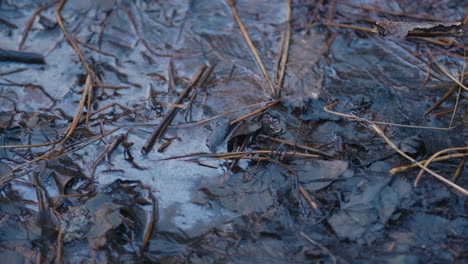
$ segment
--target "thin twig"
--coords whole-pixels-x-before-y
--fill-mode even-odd
[[[22,36],[19,42],[18,46],[18,50],[21,50],[23,45],[34,22],[35,18],[39,13],[55,4],[59,2],[61,0],[54,0],[54,1],[50,3],[40,7],[35,11],[28,21],[23,31]]]
[[[152,205],[150,217],[148,224],[146,226],[144,234],[143,242],[139,253],[140,253],[141,257],[146,250],[149,244],[151,236],[158,218],[158,210],[157,201],[155,197],[153,195],[150,189],[148,187],[148,195],[152,202],[151,206]]]
[[[234,124],[252,116],[256,115],[264,111],[265,111],[275,105],[280,102],[280,99],[277,99],[270,104],[259,109],[253,112],[239,118],[228,123],[233,124]]]
[[[256,49],[242,22],[236,9],[235,4],[236,1],[232,0],[226,0],[227,4],[230,6],[233,16],[237,23],[246,42],[249,48],[255,59],[257,64],[262,72],[263,76],[267,82],[271,92],[271,96],[275,96],[275,89],[273,84],[260,57],[258,54]]]
[[[428,167],[432,161],[442,154],[447,152],[454,151],[468,151],[468,147],[461,147],[457,148],[451,148],[442,150],[437,152],[430,157],[427,161],[423,163],[424,168],[428,168]],[[425,169],[421,168],[414,182],[414,186],[416,187],[420,180],[423,174],[424,170]]]
[[[333,155],[323,151],[317,149],[302,145],[297,144],[284,140],[273,137],[268,136],[266,135],[260,134],[257,136],[266,139],[283,144],[284,144],[302,149],[310,152],[324,156],[333,159],[334,157]]]
[[[46,159],[49,156],[64,144],[69,137],[70,137],[77,125],[80,120],[83,110],[85,102],[86,97],[90,90],[92,85],[91,82],[91,78],[89,73],[86,80],[85,88],[79,104],[79,107],[74,119],[67,129],[67,131],[65,135],[56,146],[44,154],[29,161],[13,169],[9,172],[0,178],[0,182],[2,182],[10,175],[14,172],[18,170],[35,162]]]
[[[313,210],[317,210],[318,208],[317,204],[314,202],[305,188],[301,186],[299,186],[299,191],[307,201]]]
[[[317,246],[322,250],[329,255],[332,260],[332,263],[336,264],[336,258],[328,249],[312,239],[304,233],[302,232],[300,232],[301,236],[302,236],[308,241],[314,245]]]
[[[435,58],[428,47],[426,45],[427,50],[429,55],[433,61],[444,74],[453,81],[465,90],[468,91],[468,89],[463,83],[458,80],[445,69]]]
[[[454,128],[452,127],[450,128],[430,127],[412,125],[407,125],[392,123],[386,122],[372,121],[362,118],[351,115],[338,112],[330,110],[328,109],[337,105],[338,103],[339,102],[335,102],[335,103],[328,105],[322,108],[328,113],[329,113],[349,118],[356,121],[361,121],[376,124],[387,125],[400,127],[413,128],[433,129],[438,130],[450,130]]]
[[[286,30],[284,36],[284,45],[283,54],[281,57],[281,62],[282,62],[281,66],[281,70],[277,85],[278,87],[277,91],[275,95],[276,97],[280,97],[281,95],[281,90],[283,87],[284,79],[286,70],[286,66],[288,62],[288,57],[290,44],[291,32],[291,25],[290,21],[291,17],[291,0],[287,1],[286,22]]]
[[[234,110],[221,114],[208,118],[198,121],[190,123],[188,123],[180,125],[178,126],[182,127],[190,125],[190,126],[199,125],[210,121],[218,118],[232,114],[240,111],[255,107],[265,104],[273,103],[275,101],[266,101],[268,102],[264,102],[258,103],[244,107],[240,108],[241,109]]]
[[[465,196],[468,195],[468,191],[454,183],[446,179],[438,174],[427,168],[422,164],[411,157],[402,151],[391,141],[385,135],[383,131],[376,125],[370,122],[370,126],[382,137],[387,144],[401,155],[407,159],[413,162],[422,169],[427,172],[434,176],[437,179],[443,182],[464,194]]]
[[[142,154],[146,154],[151,150],[154,145],[163,135],[169,125],[176,114],[179,108],[171,107],[168,111],[163,118],[161,122],[153,131],[151,135],[147,140],[141,149]],[[193,77],[189,85],[183,91],[175,102],[175,104],[181,104],[202,76],[206,69],[206,65],[202,65]]]
[[[443,161],[456,158],[461,158],[468,157],[468,153],[459,153],[455,154],[451,154],[439,157],[436,158],[432,160],[432,162],[436,162]],[[418,165],[416,164],[411,164],[403,166],[394,168],[389,171],[390,174],[401,172],[407,169],[412,168],[418,167]],[[424,164],[428,161],[427,159],[425,160],[420,161],[420,163]]]
[[[311,158],[317,158],[321,157],[318,155],[310,154],[306,153],[282,151],[266,150],[256,150],[254,151],[242,151],[238,152],[216,153],[205,153],[191,154],[182,156],[178,156],[159,160],[161,161],[179,159],[199,157],[211,157],[223,159],[241,156],[243,156],[255,154],[275,154],[284,155],[297,156]]]
[[[378,30],[375,28],[369,28],[357,26],[345,24],[336,23],[326,22],[321,23],[326,26],[340,27],[345,28],[353,29],[367,32],[372,33],[378,33]]]

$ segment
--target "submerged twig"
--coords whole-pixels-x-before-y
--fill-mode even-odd
[[[273,84],[260,57],[256,49],[241,20],[237,11],[237,8],[235,7],[236,1],[234,0],[226,0],[227,4],[230,6],[233,16],[237,23],[246,42],[251,52],[255,59],[257,64],[262,72],[263,76],[267,82],[271,92],[271,95],[274,96],[276,95],[275,89]]]
[[[280,102],[280,99],[277,99],[270,104],[259,109],[254,111],[254,112],[248,114],[230,122],[228,123],[233,124],[234,124],[252,116],[256,115],[264,111],[265,111],[275,105]]]
[[[300,232],[301,236],[302,236],[308,241],[314,245],[318,247],[322,250],[327,254],[329,255],[332,260],[332,263],[336,264],[336,257],[325,247],[319,243],[315,241],[305,234],[306,233]]]
[[[157,141],[161,138],[177,112],[179,108],[171,107],[165,115],[160,123],[153,131],[151,135],[147,140],[141,149],[142,154],[147,154],[152,148]],[[206,65],[202,65],[193,77],[190,83],[184,90],[175,102],[175,104],[181,104],[191,91],[198,81],[202,76],[206,69]]]
[[[54,152],[62,146],[71,135],[79,122],[82,114],[85,103],[86,98],[91,89],[92,84],[91,83],[91,77],[92,76],[88,75],[86,81],[85,88],[79,104],[79,108],[72,122],[67,129],[65,136],[61,139],[57,145],[50,150],[44,154],[29,161],[13,169],[9,172],[0,178],[0,182],[2,182],[10,175],[14,172],[37,161],[43,160],[50,156]]]
[[[273,137],[268,136],[266,135],[260,134],[257,136],[266,139],[283,144],[284,144],[302,149],[308,151],[312,153],[318,154],[329,158],[333,158],[335,157],[331,154],[317,149],[302,145],[297,144],[284,140]]]
[[[468,91],[468,89],[463,83],[458,80],[445,69],[435,58],[428,47],[426,45],[427,50],[429,55],[433,61],[442,72],[450,79],[465,90]]]
[[[44,58],[41,54],[29,52],[12,51],[8,50],[0,49],[0,62],[4,61],[11,62],[29,63],[32,64],[45,64]]]
[[[290,24],[291,16],[291,0],[288,0],[287,3],[286,22],[285,20],[286,26],[285,32],[282,36],[281,46],[284,42],[284,49],[282,49],[283,53],[281,56],[281,70],[277,84],[277,90],[275,96],[280,98],[281,94],[281,90],[283,87],[284,79],[286,70],[286,66],[288,62],[288,57],[290,44],[291,32],[291,22]]]
[[[236,157],[249,155],[256,154],[274,154],[285,155],[305,157],[312,158],[319,158],[320,156],[319,155],[296,152],[295,152],[268,150],[255,150],[251,151],[230,152],[224,153],[205,153],[191,154],[182,156],[178,156],[170,158],[162,159],[160,161],[179,159],[199,157],[211,157],[219,159],[227,159]]]
[[[324,111],[336,115],[349,118],[358,121],[369,122],[367,123],[386,125],[401,127],[412,128],[422,128],[426,129],[445,130],[450,130],[454,128],[452,127],[447,128],[433,127],[428,127],[412,125],[396,124],[397,123],[384,122],[367,120],[367,119],[351,115],[338,112],[330,110],[329,108],[331,108],[337,105],[339,103],[337,102],[334,103],[323,107]]]
[[[50,3],[40,7],[35,11],[28,21],[23,31],[22,36],[19,42],[18,46],[18,50],[21,50],[24,43],[26,39],[30,29],[32,26],[35,18],[39,13],[55,4],[59,2],[61,0],[54,0],[54,1]]]

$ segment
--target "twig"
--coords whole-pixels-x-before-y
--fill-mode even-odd
[[[310,205],[313,210],[317,210],[318,208],[317,204],[314,202],[305,188],[301,186],[299,186],[299,191],[307,201]]]
[[[431,161],[434,162],[435,162],[447,160],[457,158],[463,158],[468,156],[468,153],[459,153],[455,154],[451,154],[439,157],[436,158]],[[391,174],[401,172],[407,169],[412,168],[418,167],[418,165],[416,164],[410,164],[408,165],[407,165],[391,169],[389,172]],[[420,163],[424,164],[428,161],[427,159],[425,160],[420,161]]]
[[[46,9],[59,2],[61,0],[54,0],[54,1],[50,3],[38,8],[33,14],[28,21],[23,31],[22,36],[18,45],[18,50],[21,50],[24,43],[26,39],[30,29],[34,22],[35,17],[41,12]]]
[[[266,139],[283,144],[284,144],[302,149],[313,153],[328,157],[329,158],[334,158],[334,156],[328,153],[317,149],[302,145],[297,144],[284,140],[276,138],[261,134],[257,135],[262,138]]]
[[[429,55],[433,61],[444,74],[453,81],[465,90],[468,91],[468,89],[463,83],[458,80],[452,75],[443,67],[442,66],[435,58],[428,47],[426,45],[426,48],[428,52]]]
[[[454,86],[449,90],[440,98],[430,107],[426,110],[423,116],[424,117],[425,117],[431,112],[437,108],[439,106],[452,94],[458,89],[458,86]]]
[[[349,118],[356,121],[361,121],[370,123],[375,124],[387,125],[400,127],[413,128],[436,129],[434,130],[450,130],[454,128],[452,127],[446,128],[432,127],[428,127],[412,125],[407,125],[392,123],[386,122],[372,121],[362,118],[351,115],[330,110],[328,109],[335,106],[339,103],[335,101],[335,103],[328,105],[322,108],[328,113],[329,113]]]
[[[63,244],[63,231],[61,229],[60,225],[58,225],[58,229],[57,246],[57,254],[56,259],[58,264],[64,263],[62,262]]]
[[[271,94],[274,98],[275,94],[275,89],[273,84],[260,57],[258,54],[256,49],[241,20],[235,6],[236,1],[234,0],[226,0],[227,4],[230,6],[232,14],[238,25],[245,40],[261,71],[270,88]]]
[[[263,104],[268,104],[273,102],[275,101],[267,101],[269,102],[264,102],[258,103],[244,107],[241,108],[236,110],[231,111],[221,114],[208,118],[198,121],[190,123],[188,123],[180,125],[181,126],[185,126],[192,125],[190,126],[199,125],[218,118],[232,114],[243,110],[251,108],[256,107]]]
[[[45,64],[44,58],[41,54],[29,52],[15,51],[0,49],[0,62],[4,61],[11,62],[18,62],[34,64]]]
[[[313,158],[318,158],[321,156],[317,155],[297,152],[288,152],[269,150],[256,150],[254,151],[242,151],[238,152],[216,153],[202,153],[179,156],[163,159],[159,160],[161,161],[179,159],[198,157],[212,157],[222,159],[255,154],[272,154],[287,155],[304,157]]]
[[[49,156],[65,143],[68,138],[70,137],[77,125],[80,120],[83,110],[85,102],[86,97],[90,90],[92,85],[91,82],[91,76],[88,74],[86,81],[85,88],[79,104],[79,108],[72,122],[69,126],[65,135],[60,141],[57,146],[56,146],[44,154],[25,163],[13,169],[9,172],[0,178],[0,182],[4,182],[5,178],[12,174],[14,172],[26,166],[38,161],[46,159]]]
[[[314,245],[319,247],[322,250],[329,255],[332,260],[333,263],[335,264],[336,262],[336,258],[328,249],[312,239],[304,233],[302,232],[300,232],[301,236],[302,236],[308,241]]]
[[[276,97],[280,97],[281,95],[281,90],[283,87],[284,80],[286,68],[286,66],[288,62],[288,57],[290,44],[291,32],[291,25],[290,21],[291,17],[291,0],[287,0],[286,24],[286,30],[284,36],[284,45],[283,54],[281,57],[282,61],[281,70],[277,85],[277,91],[275,95]]]
[[[239,118],[228,123],[230,124],[234,124],[243,120],[250,117],[260,113],[270,108],[280,102],[280,99],[277,99],[270,104],[259,109],[253,112]]]
[[[97,52],[106,56],[108,56],[114,58],[114,61],[116,65],[120,67],[121,66],[119,62],[117,57],[114,55],[107,52],[101,50],[97,48],[95,48],[81,41],[77,38],[74,38],[76,42],[85,47],[89,49]],[[104,88],[106,88],[105,86]]]
[[[153,195],[150,189],[148,187],[148,195],[152,202],[151,206],[152,205],[150,217],[148,224],[146,226],[142,245],[139,253],[140,253],[141,257],[146,250],[149,244],[149,242],[155,226],[155,224],[158,218],[158,210],[157,201],[155,197]]]
[[[372,33],[378,33],[378,30],[375,28],[369,28],[357,26],[345,24],[334,23],[328,22],[323,22],[322,24],[326,26],[330,26],[346,28],[358,30],[367,32]]]
[[[141,149],[141,151],[144,155],[147,154],[162,136],[176,114],[179,108],[171,107],[167,113],[166,113],[161,122],[153,131],[151,135],[147,140]],[[183,91],[175,102],[175,104],[181,104],[201,77],[207,68],[206,65],[202,65],[193,77],[190,84]]]
[[[467,194],[468,196],[468,191],[454,183],[446,179],[438,174],[427,168],[424,165],[417,161],[412,158],[402,151],[391,141],[387,138],[382,130],[376,125],[371,122],[370,121],[370,126],[382,137],[387,144],[401,155],[407,159],[413,162],[422,169],[427,172],[434,176],[434,177],[450,186],[459,191],[466,196]]]
[[[434,154],[428,159],[423,164],[424,168],[428,168],[429,164],[435,159],[442,154],[446,152],[453,151],[468,151],[468,147],[461,147],[457,148],[452,148],[446,149],[439,151]],[[416,187],[420,180],[425,169],[421,168],[414,182],[414,186]]]

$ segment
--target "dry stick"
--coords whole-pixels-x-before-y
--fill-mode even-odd
[[[18,50],[21,50],[23,45],[32,26],[34,22],[35,17],[41,12],[46,9],[50,7],[60,1],[61,0],[56,0],[52,2],[41,7],[40,7],[36,10],[28,21],[23,32],[18,46]]]
[[[230,122],[229,123],[229,124],[233,124],[241,121],[245,119],[255,115],[264,111],[270,108],[280,102],[280,99],[278,99],[272,102],[272,103],[257,110],[244,116]]]
[[[152,148],[156,142],[160,139],[171,122],[177,112],[179,108],[171,107],[167,113],[166,113],[161,122],[153,131],[151,135],[147,140],[141,149],[141,151],[144,155],[148,153]],[[181,104],[201,77],[207,68],[206,65],[202,65],[197,72],[193,77],[190,84],[183,91],[175,102],[175,104]]]
[[[276,138],[261,134],[258,135],[258,136],[272,141],[284,144],[302,149],[313,153],[328,157],[329,158],[334,158],[334,156],[328,153],[317,149],[302,145],[297,144],[284,140]]]
[[[307,201],[310,205],[313,210],[317,210],[318,208],[317,204],[314,202],[305,188],[301,186],[299,186],[299,191]]]
[[[428,53],[433,61],[444,74],[453,81],[461,87],[467,91],[468,91],[468,89],[463,83],[458,80],[452,75],[443,67],[442,66],[435,58],[428,47],[426,46]]]
[[[291,16],[291,0],[288,0],[287,3],[286,25],[285,42],[285,46],[283,50],[283,55],[281,56],[282,60],[281,71],[277,85],[278,85],[278,88],[276,93],[275,96],[278,97],[281,95],[281,90],[283,87],[284,79],[286,70],[286,66],[288,62],[288,57],[290,44],[291,32],[291,26],[290,22]]]
[[[384,139],[386,143],[401,155],[407,159],[413,162],[418,166],[425,171],[429,173],[439,180],[449,185],[460,192],[465,195],[468,195],[468,191],[454,183],[448,180],[436,173],[429,169],[425,167],[425,165],[415,160],[411,157],[402,151],[391,141],[390,140],[378,126],[371,122],[369,122],[372,128]]]
[[[332,263],[336,264],[336,258],[328,249],[312,239],[304,233],[302,232],[300,232],[301,237],[302,236],[308,241],[313,244],[317,246],[322,250],[329,255],[332,260]]]
[[[345,28],[353,29],[377,34],[378,32],[379,31],[375,28],[369,28],[357,26],[345,24],[334,23],[328,22],[323,22],[322,24],[326,26],[342,27]]]
[[[226,3],[230,6],[233,16],[237,23],[246,42],[249,48],[255,59],[257,64],[262,72],[263,76],[267,82],[271,91],[271,95],[275,97],[275,89],[273,84],[260,57],[257,52],[255,47],[242,22],[235,6],[235,0],[226,0]]]
[[[439,157],[436,158],[431,161],[434,162],[435,162],[447,160],[457,158],[461,158],[468,157],[468,153],[459,153],[455,154],[451,154]],[[390,174],[398,173],[410,168],[418,167],[417,164],[411,164],[403,166],[394,168],[389,171]],[[420,161],[420,163],[425,164],[427,161],[427,159],[425,160]]]
[[[451,148],[442,150],[432,155],[427,161],[423,163],[424,168],[428,168],[429,164],[436,158],[441,154],[446,153],[444,152],[455,151],[463,150],[467,151],[468,149],[468,147],[461,147],[457,148]],[[414,186],[416,187],[420,180],[424,171],[423,168],[419,171],[419,172],[414,182]]]

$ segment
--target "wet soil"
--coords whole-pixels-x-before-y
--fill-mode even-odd
[[[466,249],[467,229],[466,196],[426,173],[416,188],[413,184],[419,170],[413,168],[391,175],[390,170],[410,163],[387,144],[369,124],[325,111],[327,105],[338,102],[333,111],[369,120],[417,127],[379,125],[389,139],[411,157],[422,161],[440,150],[468,146],[466,92],[459,88],[433,112],[425,112],[450,89],[450,79],[433,64],[428,49],[452,76],[465,72],[464,42],[456,39],[449,45],[443,46],[419,39],[389,38],[354,29],[324,26],[323,22],[345,23],[370,28],[379,20],[416,21],[433,20],[451,22],[464,20],[465,10],[461,1],[345,1],[292,1],[289,57],[280,98],[273,98],[268,85],[248,47],[228,5],[224,1],[206,0],[182,1],[68,0],[60,13],[66,28],[104,87],[95,86],[90,97],[90,108],[84,107],[84,116],[66,141],[49,154],[55,145],[0,149],[0,257],[7,263],[255,263],[465,263],[468,258]],[[0,145],[5,146],[35,145],[61,141],[73,121],[86,85],[87,70],[59,27],[55,13],[57,2],[41,11],[33,21],[23,44],[21,40],[28,21],[36,10],[49,1],[0,1]],[[273,81],[281,39],[286,27],[287,1],[239,1],[235,7]],[[183,101],[161,139],[147,155],[141,152],[142,147],[202,65],[213,66],[213,70],[206,80]],[[461,169],[455,183],[463,188],[468,187],[467,166],[458,156],[428,166],[447,179]],[[46,158],[18,167],[45,154]],[[236,120],[259,109],[263,110],[241,120]],[[442,114],[457,106],[455,113]],[[231,156],[245,150],[243,155]]]

